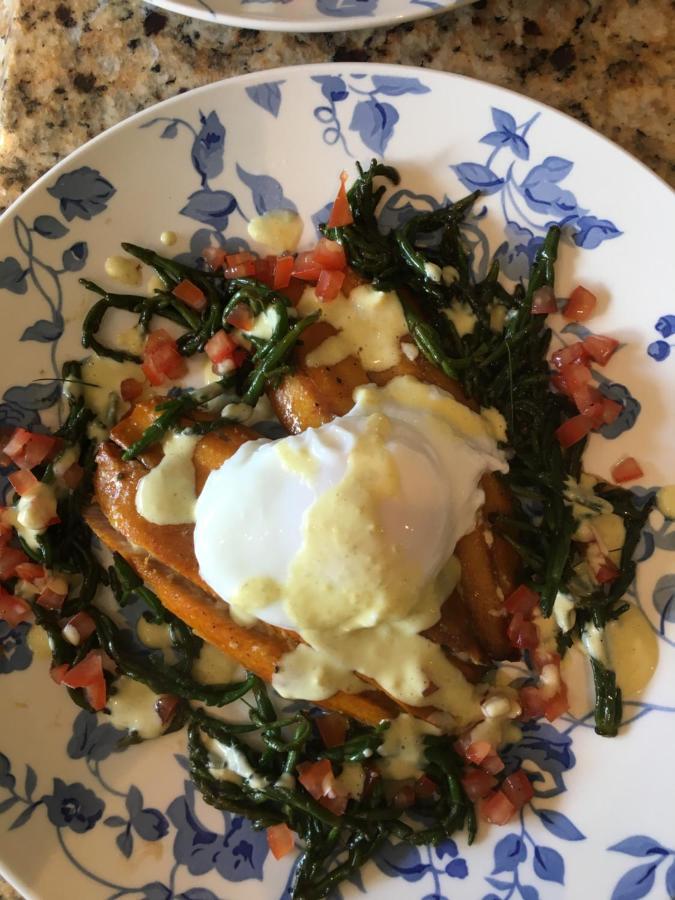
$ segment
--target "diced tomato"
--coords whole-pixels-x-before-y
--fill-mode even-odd
[[[221,329],[212,336],[206,343],[204,349],[212,363],[220,363],[227,359],[231,359],[238,345],[235,342],[225,331]]]
[[[531,312],[535,315],[554,313],[558,311],[554,292],[550,286],[542,286],[535,291],[533,295]]]
[[[335,299],[339,293],[345,278],[344,272],[340,271],[335,271],[323,270],[320,274],[316,287],[316,295],[320,300],[329,301]]]
[[[90,706],[97,711],[105,708],[106,698],[106,685],[104,676],[101,656],[99,651],[91,650],[84,659],[68,671],[62,679],[62,683],[71,688],[84,688]]]
[[[504,602],[505,609],[512,614],[519,612],[524,616],[530,616],[539,603],[540,599],[539,594],[534,591],[525,585],[520,585],[508,596]]]
[[[159,696],[154,705],[155,710],[164,725],[168,724],[173,718],[180,703],[180,698],[176,696],[168,694],[164,694]]]
[[[19,496],[24,496],[34,489],[39,482],[37,478],[28,470],[23,469],[16,472],[11,473],[8,478],[14,489]]]
[[[607,336],[597,335],[591,335],[583,340],[583,347],[586,353],[595,361],[604,367],[619,345],[619,341]]]
[[[78,633],[81,643],[89,638],[93,634],[96,629],[95,623],[90,614],[84,611],[80,611],[73,616],[67,621],[66,625],[75,628]]]
[[[316,724],[324,744],[328,748],[333,748],[344,744],[347,735],[348,723],[346,718],[338,713],[327,713],[329,714],[320,716],[315,719]]]
[[[567,420],[556,430],[555,435],[558,441],[563,448],[568,448],[587,436],[593,427],[593,420],[586,416],[580,414]]]
[[[423,800],[431,799],[439,794],[439,789],[437,783],[430,778],[425,773],[415,782],[414,789],[416,797]]]
[[[582,286],[578,286],[572,292],[565,306],[562,311],[563,316],[568,319],[575,321],[584,321],[591,316],[597,303],[597,297],[591,292]]]
[[[644,473],[641,467],[634,457],[629,456],[623,459],[612,467],[611,472],[613,480],[617,483],[622,483],[630,480],[634,480],[643,477]]]
[[[314,259],[312,250],[297,254],[292,274],[294,278],[299,279],[303,281],[314,282],[318,281],[322,271],[321,267],[318,265]]]
[[[469,747],[473,742],[471,735],[471,729],[457,739],[453,744],[453,748],[458,755],[463,758],[467,758],[466,754]]]
[[[609,398],[604,398],[602,402],[603,410],[603,420],[604,424],[612,424],[623,410],[623,407],[621,403],[614,401]]]
[[[11,539],[14,533],[14,529],[10,524],[6,524],[0,520],[0,549],[6,545]],[[0,507],[0,517],[4,515],[6,511],[6,507]]]
[[[236,305],[232,311],[228,315],[226,320],[228,324],[237,329],[244,331],[249,330],[253,324],[253,318],[247,304],[241,303]]]
[[[595,573],[595,579],[600,584],[605,584],[610,583],[615,580],[619,576],[620,571],[614,563],[610,559],[606,558]]]
[[[580,362],[574,362],[563,366],[560,370],[560,376],[566,388],[566,393],[571,395],[582,387],[588,385],[592,379],[592,374],[588,366]]]
[[[504,763],[497,753],[493,752],[486,757],[481,763],[480,767],[487,773],[491,775],[495,775],[502,771],[505,767]]]
[[[478,768],[473,768],[466,771],[461,780],[465,791],[470,801],[474,802],[487,796],[497,784],[496,778],[492,775]]]
[[[559,667],[560,663],[560,655],[545,648],[540,645],[532,652],[532,660],[536,669],[540,672],[545,665],[554,665]]]
[[[347,262],[345,251],[340,243],[325,238],[321,238],[312,253],[313,258],[317,265],[326,270],[344,270],[346,266]]]
[[[54,451],[58,443],[57,439],[50,435],[33,433],[21,428],[17,428],[4,449],[4,453],[18,466],[22,469],[29,470],[34,468],[47,459]]]
[[[50,676],[55,683],[59,685],[63,684],[63,680],[70,667],[66,662],[57,666],[50,667]]]
[[[156,385],[163,383],[165,377],[175,379],[185,375],[187,368],[185,359],[178,350],[176,342],[165,329],[157,329],[149,334],[144,350],[144,362],[142,368],[151,384]]]
[[[215,270],[223,267],[226,257],[225,251],[221,248],[210,246],[202,250],[202,256],[211,269]]]
[[[289,286],[295,265],[295,260],[293,256],[287,255],[276,258],[274,266],[273,275],[272,286],[274,290],[283,290]]]
[[[511,802],[501,790],[497,790],[493,794],[482,800],[480,807],[480,813],[482,818],[489,823],[497,825],[505,825],[511,818],[515,812],[515,808]]]
[[[579,412],[594,421],[594,427],[599,427],[603,421],[603,402],[604,398],[601,392],[596,388],[588,384],[584,384],[572,393],[572,398]]]
[[[315,762],[306,762],[298,765],[299,781],[312,797],[317,800],[324,796],[330,786],[334,781],[333,771],[330,761],[325,759]]]
[[[184,279],[176,285],[172,291],[173,295],[182,301],[191,308],[199,312],[203,311],[207,305],[207,300],[205,295],[201,289],[190,280]]]
[[[44,588],[36,600],[37,604],[47,609],[58,611],[63,607],[67,594],[55,590],[47,585]]]
[[[473,741],[467,748],[465,754],[466,758],[471,762],[478,765],[488,756],[494,752],[494,747],[489,741]]]
[[[38,580],[44,578],[46,574],[44,567],[38,564],[31,562],[23,562],[16,565],[15,570],[16,576],[23,580],[34,584]]]
[[[392,799],[392,805],[397,809],[401,810],[409,808],[414,805],[416,797],[415,790],[412,785],[404,785],[397,790]]]
[[[542,695],[541,691],[537,687],[528,685],[521,688],[519,692],[519,700],[522,710],[521,717],[526,720],[539,718],[544,715],[547,701]]]
[[[11,628],[15,627],[22,622],[31,622],[35,619],[31,608],[27,602],[21,598],[11,594],[0,587],[0,620],[4,620]]]
[[[558,369],[562,369],[563,367],[572,363],[586,363],[588,359],[588,354],[582,342],[576,342],[559,349],[554,352],[551,357],[551,363]]]
[[[63,482],[70,490],[74,490],[80,483],[84,475],[84,469],[79,463],[75,462],[63,473],[62,478]]]
[[[225,278],[230,280],[240,278],[254,277],[256,273],[256,260],[252,253],[246,252],[242,252],[234,254],[228,254],[225,261],[224,272]]]
[[[294,834],[284,822],[276,825],[270,826],[266,829],[268,845],[271,852],[277,860],[282,858],[292,851],[295,845],[294,838]]]
[[[28,558],[24,552],[18,548],[7,546],[0,548],[0,580],[6,580],[16,575],[16,567],[21,564],[28,562]]]
[[[532,650],[536,648],[539,642],[539,637],[537,626],[532,621],[526,621],[522,613],[516,612],[513,616],[507,628],[507,635],[512,645],[518,649],[523,650]]]
[[[340,176],[341,183],[328,220],[327,227],[329,228],[342,227],[353,224],[353,218],[346,190],[347,173],[343,171]]]
[[[255,276],[256,280],[260,281],[269,287],[272,287],[275,261],[276,257],[269,255],[268,256],[256,259],[254,262],[255,270]]]
[[[534,795],[534,790],[531,782],[527,775],[523,769],[519,769],[505,778],[500,787],[500,789],[516,810],[521,809]]]
[[[120,385],[120,394],[123,400],[127,402],[132,402],[140,396],[143,390],[143,383],[134,378],[125,378]]]
[[[563,686],[562,690],[546,702],[544,713],[547,720],[552,722],[557,718],[565,713],[569,711],[569,704],[566,687]]]

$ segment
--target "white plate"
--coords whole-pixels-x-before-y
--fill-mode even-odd
[[[180,236],[176,252],[198,252],[208,242],[246,233],[246,218],[271,207],[295,205],[307,222],[305,239],[313,239],[312,219],[335,194],[337,172],[377,154],[401,169],[405,191],[388,204],[391,219],[411,201],[418,207],[480,187],[486,191],[487,214],[469,222],[479,268],[497,248],[509,274],[522,275],[548,222],[566,220],[570,238],[562,249],[558,284],[562,294],[580,281],[600,295],[600,312],[588,324],[627,343],[602,371],[607,389],[628,406],[608,439],[593,436],[587,466],[603,476],[620,456],[633,453],[644,466],[643,488],[673,482],[675,343],[675,253],[675,202],[669,189],[636,161],[582,125],[528,99],[475,81],[431,71],[355,64],[284,69],[226,81],[178,97],[122,123],[69,157],[30,189],[0,220],[1,389],[0,424],[32,424],[58,394],[58,363],[78,352],[79,324],[90,299],[77,282],[82,272],[106,285],[103,261],[123,240],[158,246],[160,232],[172,228]],[[269,859],[264,835],[254,834],[247,823],[207,808],[195,796],[175,755],[185,753],[182,734],[115,754],[112,726],[75,710],[47,675],[47,660],[31,658],[23,625],[11,632],[0,626],[0,866],[26,895],[44,900],[118,898],[210,900],[281,897],[291,863]],[[390,848],[362,874],[368,892],[376,897],[523,900],[662,898],[675,890],[673,739],[675,735],[675,526],[655,513],[641,551],[638,597],[660,644],[660,664],[645,696],[626,704],[628,723],[615,741],[595,737],[588,719],[530,726],[520,750],[540,774],[536,797],[521,819],[502,829],[483,829],[477,845],[469,849],[461,838],[436,850]]]
[[[407,21],[432,15],[465,5],[471,0],[149,0],[156,6],[165,10],[226,25],[269,31],[310,32],[328,32],[397,25]]]

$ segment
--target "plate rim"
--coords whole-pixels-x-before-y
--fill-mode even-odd
[[[323,16],[317,16],[305,21],[276,19],[248,15],[216,12],[212,14],[206,9],[202,10],[187,6],[184,0],[148,0],[149,5],[167,12],[206,22],[215,25],[283,33],[331,33],[345,31],[365,30],[383,27],[394,27],[408,22],[427,18],[457,9],[469,4],[472,0],[438,0],[445,5],[438,8],[426,9],[420,6],[418,10],[391,15],[386,13],[378,14],[369,21],[354,16],[333,19]]]
[[[666,190],[675,204],[675,188],[632,153],[600,132],[569,114],[520,92],[476,78],[458,73],[418,66],[406,66],[395,63],[366,62],[358,64],[342,62],[291,65],[259,70],[214,81],[164,99],[148,106],[110,126],[67,154],[24,190],[7,208],[0,216],[0,229],[20,206],[41,189],[44,183],[112,134],[132,125],[149,113],[166,110],[190,98],[197,97],[225,85],[244,85],[264,80],[274,80],[290,73],[296,73],[309,75],[324,73],[347,73],[357,67],[371,74],[381,73],[414,77],[430,74],[456,84],[467,85],[478,85],[502,96],[523,99],[541,110],[560,118],[592,136],[613,152],[620,154],[626,162],[638,166],[642,174],[653,179],[656,187]]]

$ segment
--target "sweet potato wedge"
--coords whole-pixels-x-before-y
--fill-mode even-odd
[[[191,582],[154,559],[141,549],[132,546],[109,522],[100,507],[90,507],[85,514],[86,521],[107,547],[123,556],[157,595],[165,607],[184,621],[202,638],[212,644],[269,683],[282,656],[298,644],[293,638],[279,630],[259,626],[255,628],[242,627],[231,619],[226,605]],[[340,692],[319,704],[372,725],[377,724],[384,719],[394,718],[400,710],[385,695],[375,691],[366,691],[360,694],[348,694]]]

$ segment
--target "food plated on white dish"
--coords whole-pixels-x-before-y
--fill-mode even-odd
[[[463,6],[468,0],[154,0],[154,5],[165,10],[225,25],[269,31],[312,32],[326,32],[392,26]]]
[[[571,140],[628,168],[665,219],[673,204],[666,187],[595,135],[528,101],[466,80],[412,70],[370,66],[355,74],[330,65],[233,80],[144,113],[63,164],[5,217],[17,249],[3,262],[4,289],[48,305],[18,336],[47,350],[46,363],[20,358],[23,383],[6,389],[3,609],[8,713],[18,725],[3,752],[3,823],[19,852],[3,863],[28,894],[60,896],[22,871],[19,832],[37,829],[60,846],[69,887],[117,895],[218,896],[262,877],[261,896],[277,896],[280,878],[297,897],[318,897],[363,877],[369,891],[431,889],[455,896],[589,884],[609,895],[638,876],[622,862],[647,841],[647,824],[632,833],[585,800],[668,725],[669,584],[667,555],[673,510],[666,455],[640,431],[666,385],[671,317],[664,308],[640,332],[623,297],[640,283],[616,247],[630,235],[619,206],[592,181],[569,179],[585,166],[562,155]],[[63,769],[27,757],[30,691],[53,692]],[[410,163],[411,133],[450,88],[462,125],[436,124],[424,173]],[[654,886],[670,879],[665,817],[643,850]],[[300,149],[277,120],[296,121],[311,97],[307,122],[317,139]],[[548,116],[562,148],[537,147],[536,128]],[[131,227],[119,194],[151,200]],[[124,147],[130,192],[111,170]],[[254,114],[229,122],[222,97]],[[585,862],[601,852],[617,863],[599,873]],[[32,196],[57,207],[45,213],[30,208]],[[255,134],[260,160],[241,155]],[[601,757],[608,775],[583,773]],[[126,788],[122,774],[128,765],[141,767]],[[177,793],[183,777],[174,754],[194,780]],[[161,167],[151,166],[148,151],[163,150]],[[98,856],[112,835],[113,859]],[[216,812],[196,802],[195,784]],[[83,710],[69,713],[67,690]],[[667,408],[653,431],[669,427]],[[664,303],[654,283],[649,303]],[[263,148],[277,142],[272,164]]]

